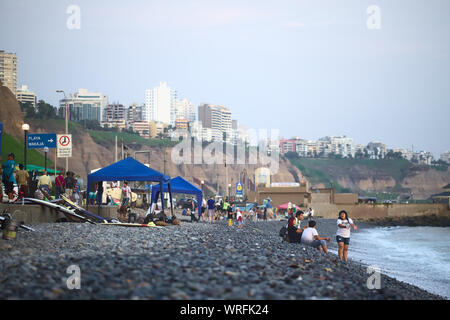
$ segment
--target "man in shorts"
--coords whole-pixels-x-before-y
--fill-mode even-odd
[[[209,223],[214,223],[214,219],[215,207],[215,199],[214,201],[213,197],[209,197],[211,198],[207,201],[208,213]]]
[[[310,220],[308,224],[308,228],[304,229],[302,233],[301,242],[302,243],[313,247],[318,249],[320,252],[323,248],[323,251],[327,254],[328,254],[326,242],[330,242],[330,238],[326,237],[319,237],[319,235],[315,227],[316,226],[316,222],[314,220]]]
[[[129,203],[131,196],[131,188],[129,187],[127,182],[124,182],[124,184],[122,190],[123,197],[122,202],[122,206],[126,206],[126,208],[129,204]]]

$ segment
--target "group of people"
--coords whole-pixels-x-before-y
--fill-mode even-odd
[[[287,241],[293,243],[300,243],[311,246],[327,254],[328,253],[327,242],[331,242],[329,237],[323,237],[319,236],[316,226],[316,220],[309,219],[308,224],[302,227],[301,224],[304,219],[304,215],[303,211],[297,211],[296,213],[290,212],[289,219],[286,227],[287,229]],[[348,250],[350,239],[350,231],[352,227],[357,231],[357,227],[346,211],[342,209],[339,213],[337,221],[337,226],[336,239],[338,246],[338,253],[339,259],[347,262]]]
[[[30,189],[29,182],[30,176],[27,170],[25,170],[23,164],[18,165],[19,169],[16,170],[15,156],[14,153],[9,153],[6,162],[2,164],[1,169],[2,173],[2,177],[1,181],[5,188],[5,192],[8,196],[8,201],[13,202],[23,197],[29,197]],[[81,199],[81,188],[79,180],[75,173],[68,171],[65,178],[60,172],[55,178],[55,191],[54,189],[55,198],[59,198],[63,193],[78,204]],[[37,179],[37,190],[33,196],[42,199],[51,197],[53,187],[52,186],[52,181],[46,169]],[[0,186],[0,202],[2,202],[3,197],[1,183]],[[13,189],[16,184],[17,186],[17,192]]]
[[[194,206],[190,207],[188,202],[187,212],[190,212],[191,220],[195,222],[202,221],[206,221],[213,225],[215,220],[219,220],[226,217],[229,226],[233,226],[233,220],[236,220],[238,228],[242,228],[244,220],[244,213],[231,201],[229,201],[227,197],[225,200],[215,201],[213,197],[211,197],[207,200],[203,199],[200,211],[197,218],[194,212]],[[273,211],[266,211],[272,209],[270,201],[264,209],[264,213],[259,208],[255,207],[250,208],[246,216],[250,221],[257,221],[260,219],[267,220],[268,214],[272,214]]]

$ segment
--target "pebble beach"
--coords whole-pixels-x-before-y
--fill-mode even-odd
[[[188,299],[192,300],[223,299],[293,300],[314,299],[376,299],[444,299],[411,285],[381,274],[381,289],[367,289],[367,280],[369,275],[365,266],[351,260],[346,264],[339,261],[333,253],[325,254],[307,246],[282,242],[278,232],[287,221],[272,221],[245,222],[243,228],[229,227],[224,219],[211,224],[205,222],[193,223],[183,218],[181,224],[158,228],[140,228],[94,225],[83,223],[46,223],[33,226],[36,232],[20,230],[15,240],[0,240],[0,280],[1,286],[0,299]],[[317,219],[317,228],[320,236],[330,237],[329,249],[336,249],[335,235],[336,229],[335,220]],[[80,269],[80,289],[69,289],[67,285],[68,268],[73,265]],[[358,223],[360,229],[374,227],[366,223]]]

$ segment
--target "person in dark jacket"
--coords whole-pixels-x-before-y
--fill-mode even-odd
[[[73,191],[75,187],[76,182],[74,178],[73,177],[73,173],[69,171],[66,173],[65,184],[65,192],[67,196],[68,197],[72,200],[74,200],[73,197]]]
[[[290,243],[300,243],[303,229],[301,227],[301,222],[303,219],[303,211],[298,211],[295,215],[291,209],[289,217],[287,230],[288,232],[288,238]]]

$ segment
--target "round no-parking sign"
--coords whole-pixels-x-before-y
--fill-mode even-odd
[[[57,156],[60,157],[71,157],[72,155],[72,139],[71,134],[58,134],[57,137]]]

